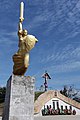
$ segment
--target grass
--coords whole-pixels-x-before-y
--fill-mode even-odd
[[[42,92],[38,91],[40,92],[35,92],[35,100],[37,100],[37,99],[40,95],[44,93],[45,92]]]

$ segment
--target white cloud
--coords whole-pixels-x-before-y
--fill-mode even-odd
[[[78,61],[74,62],[65,63],[58,65],[54,65],[44,68],[44,71],[46,69],[51,73],[58,73],[71,72],[75,71],[80,70],[80,62]]]
[[[9,44],[7,45],[14,44],[18,41],[17,38],[18,40],[17,33],[18,32],[10,32],[9,30],[9,32],[5,30],[1,30],[0,33],[0,43],[1,45],[4,44],[2,45]],[[14,40],[13,41],[13,39],[14,39]]]
[[[68,45],[67,46],[62,48],[63,49],[59,49],[57,45],[55,52],[53,49],[52,52],[48,53],[50,54],[47,53],[46,57],[45,57],[40,61],[43,62],[47,63],[48,61],[48,63],[53,61],[55,64],[57,60],[58,63],[58,61],[63,62],[65,61],[66,62],[73,59],[74,61],[78,59],[80,59],[80,46],[79,46],[75,48],[74,47],[74,46],[70,44]]]
[[[59,49],[57,45],[56,48],[53,50],[51,51],[53,52],[47,51],[45,55],[43,55],[45,56],[41,58],[40,63],[41,64],[43,64],[43,71],[47,70],[53,72],[53,70],[55,74],[56,73],[61,72],[59,73],[64,72],[76,71],[80,70],[80,60],[79,62],[80,58],[80,46],[75,47],[71,44],[68,45],[67,44],[65,48],[64,46],[61,50],[61,48]],[[49,54],[47,53],[49,52]]]
[[[68,40],[67,39],[70,38],[74,37],[80,33],[80,28],[79,30],[80,26],[80,21],[79,23],[80,19],[79,21],[80,16],[79,11],[80,13],[80,8],[78,7],[77,6],[78,2],[79,2],[80,5],[80,2],[78,1],[73,2],[75,3],[74,4],[70,1],[65,1],[66,3],[65,5],[61,0],[60,3],[61,1],[60,5],[57,0],[55,3],[56,4],[55,9],[54,7],[52,11],[47,11],[49,15],[48,19],[52,18],[51,19],[51,20],[49,24],[48,25],[48,29],[46,31],[47,33],[51,31],[51,29],[52,31],[55,26],[58,32],[58,34],[61,33],[63,33],[65,38],[65,39],[63,39],[64,40]],[[54,14],[53,10],[54,12],[56,8],[56,12]],[[62,38],[61,40],[59,41],[62,41]],[[62,7],[59,6],[61,5]],[[48,16],[47,13],[46,15]],[[45,15],[45,12],[44,13]]]
[[[57,36],[62,33],[63,33],[63,34],[65,38],[66,39],[59,39],[59,41],[64,41],[70,38],[74,37],[80,33],[80,24],[79,20],[80,16],[80,2],[79,0],[67,1],[65,0],[59,1],[45,0],[47,1],[42,0],[42,2],[40,2],[36,0],[34,1],[27,1],[30,6],[34,6],[34,9],[36,8],[36,12],[34,16],[31,21],[27,26],[29,29],[33,29],[38,28],[42,25],[43,25],[44,33],[44,34],[48,34],[52,33],[51,31],[53,31],[53,33],[53,35],[55,31],[52,30],[54,30],[54,27],[57,31],[56,36],[57,34]],[[44,24],[46,27],[46,29],[44,29]],[[34,10],[33,12],[33,13],[30,14],[34,14]],[[40,9],[38,7],[39,5]]]

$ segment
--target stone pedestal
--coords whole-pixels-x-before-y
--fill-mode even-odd
[[[6,93],[5,104],[4,109],[3,116],[2,120],[33,120],[34,108],[34,78],[31,77],[19,76],[12,75],[9,79],[7,83],[7,89]]]

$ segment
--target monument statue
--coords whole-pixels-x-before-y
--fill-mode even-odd
[[[19,43],[18,47],[19,47],[18,51],[13,55],[13,60],[14,64],[13,69],[13,73],[9,78],[7,82],[6,91],[6,93],[4,107],[2,120],[34,120],[34,90],[35,82],[35,78],[30,76],[24,76],[24,74],[28,67],[29,63],[29,51],[33,48],[35,44],[38,40],[32,35],[28,35],[28,34],[27,30],[23,29],[22,27],[22,23],[24,19],[23,16],[24,4],[22,1],[20,4],[20,13],[19,28],[18,33],[19,39]]]
[[[34,37],[36,36],[30,35],[29,36],[27,30],[23,29],[22,27],[22,23],[24,19],[23,16],[24,4],[25,3],[21,2],[20,8],[20,12],[19,27],[18,33],[19,39],[19,43],[18,47],[19,47],[18,51],[13,55],[13,60],[14,64],[13,69],[13,74],[16,75],[24,75],[24,74],[26,71],[29,65],[29,51],[34,47],[36,42],[39,41]]]

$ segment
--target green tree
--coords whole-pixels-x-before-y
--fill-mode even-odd
[[[6,87],[0,87],[0,103],[4,102],[5,98],[6,91]]]

